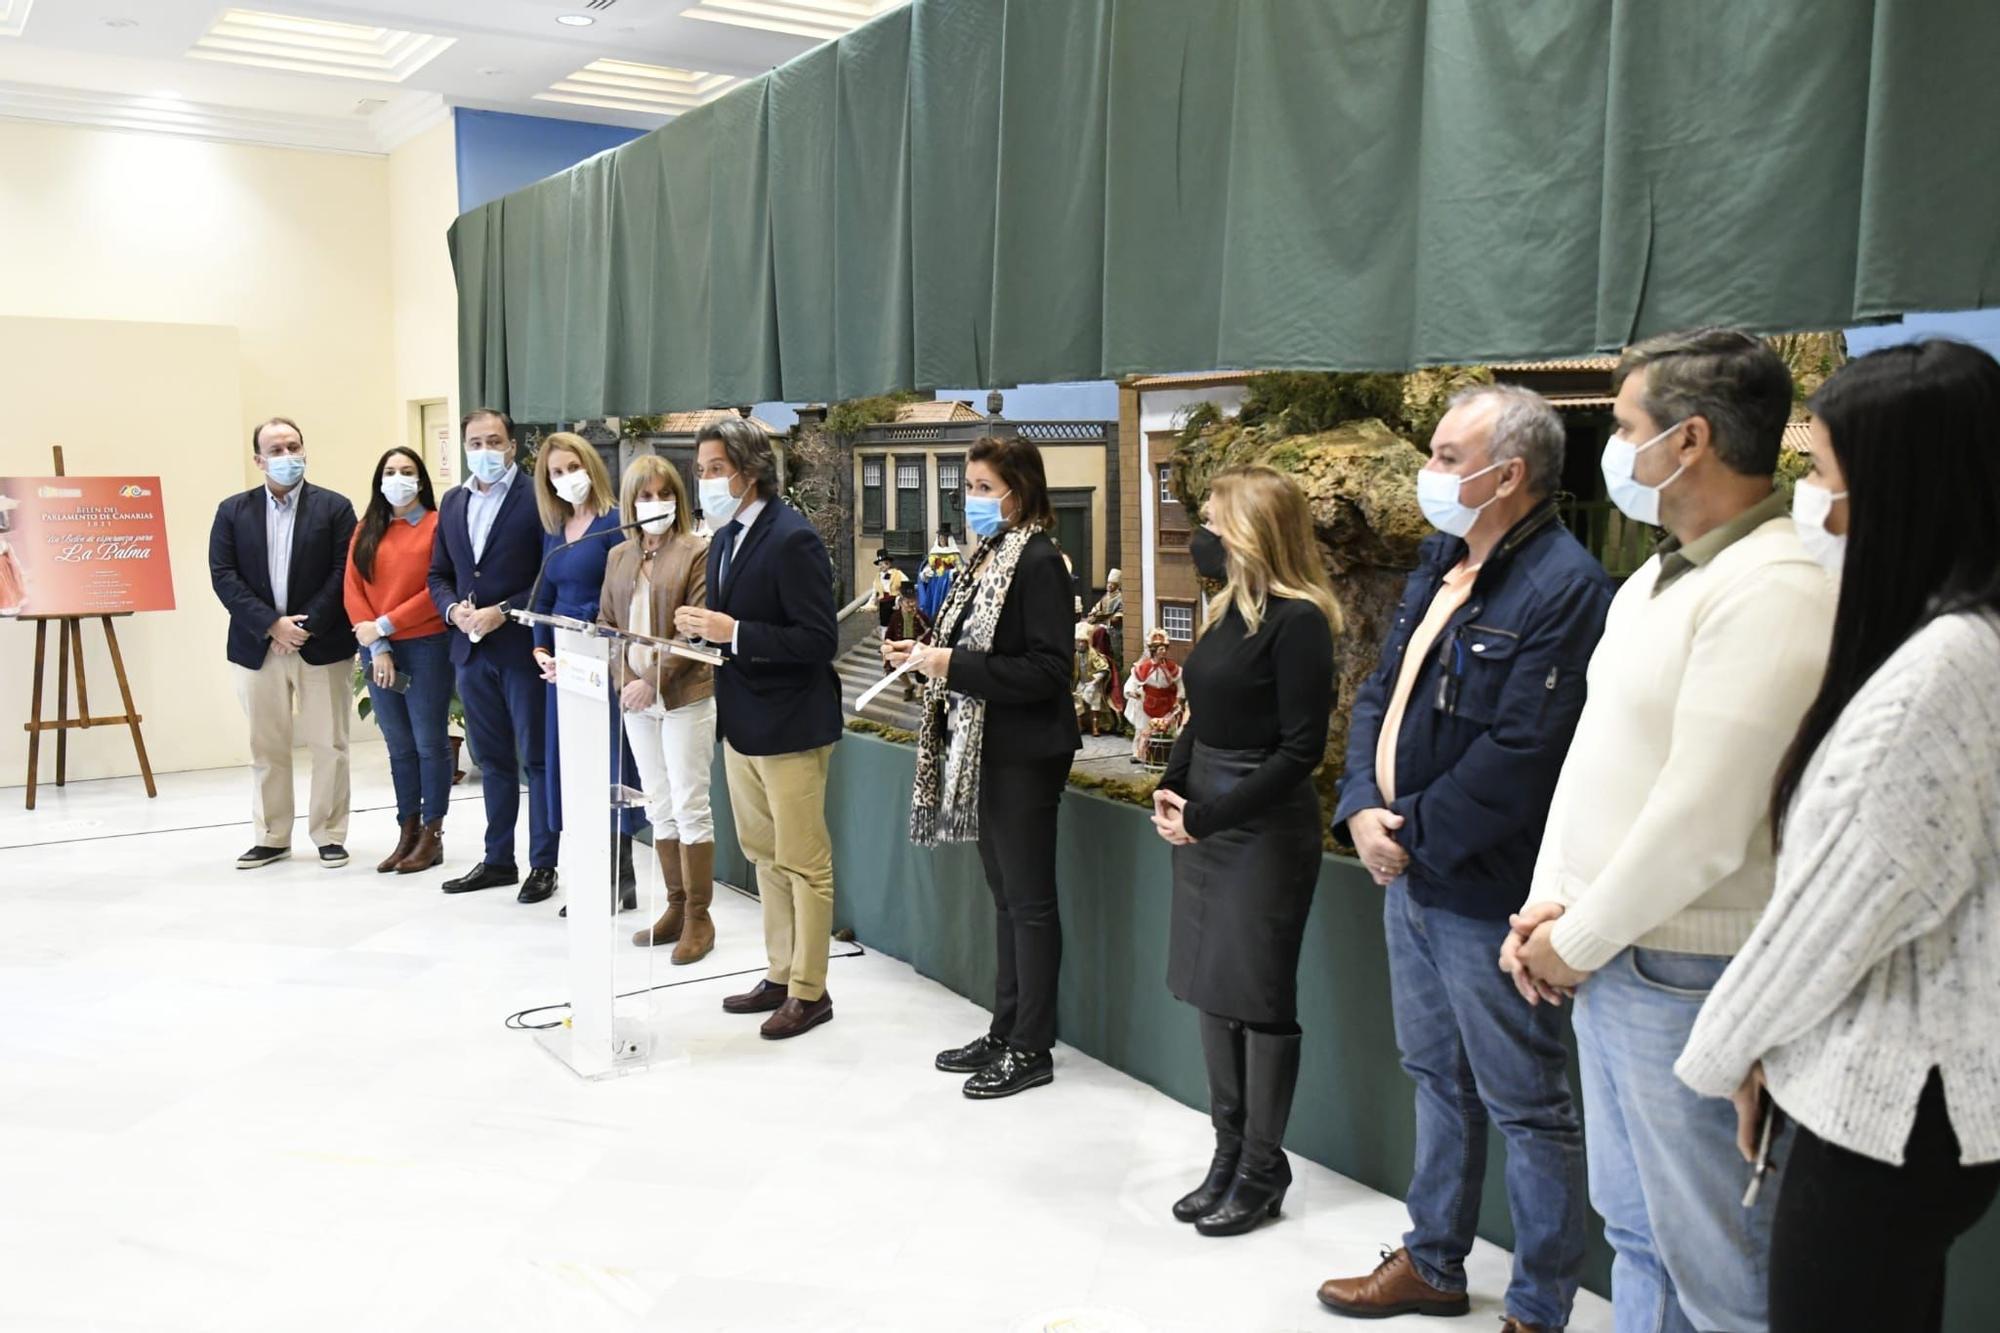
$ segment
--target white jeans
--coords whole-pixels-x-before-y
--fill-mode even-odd
[[[667,712],[656,705],[642,712],[625,714],[624,723],[632,756],[649,799],[648,814],[655,840],[702,844],[714,840],[709,794],[716,735],[715,703],[712,696]]]

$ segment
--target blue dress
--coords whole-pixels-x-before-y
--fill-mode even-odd
[[[561,532],[544,535],[543,556],[547,566],[532,611],[595,622],[609,554],[624,538],[619,515],[615,512],[595,518],[578,544],[558,555],[553,554],[567,540]],[[546,707],[547,818],[552,829],[562,828],[561,776],[559,750],[557,686],[545,685]],[[612,755],[621,754],[621,714],[614,702],[609,712],[613,734]],[[549,626],[534,626],[535,646],[554,652],[554,632]],[[640,784],[629,750],[625,751],[620,780],[636,789]],[[621,827],[629,835],[643,820],[643,812],[632,811]]]

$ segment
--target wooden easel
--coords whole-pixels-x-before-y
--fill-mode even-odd
[[[113,621],[129,612],[90,617],[25,615],[17,618],[37,625],[30,720],[23,727],[29,733],[25,807],[32,811],[36,806],[41,732],[56,732],[55,786],[66,785],[67,740],[70,729],[123,724],[129,727],[148,798],[158,796],[141,730],[142,715],[136,713]],[[124,709],[121,714],[93,717],[89,711],[81,623],[87,618],[101,621]],[[57,718],[51,721],[43,719],[47,630],[50,623],[58,625]],[[79,715],[72,720],[68,710],[68,690],[72,653]],[[66,476],[62,447],[54,447],[54,476]]]

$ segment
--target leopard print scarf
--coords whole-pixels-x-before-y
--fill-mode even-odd
[[[914,845],[931,848],[942,842],[972,842],[979,837],[979,789],[987,701],[949,690],[944,680],[926,680],[923,689],[923,712],[910,820],[910,836]],[[961,621],[966,625],[956,644],[971,651],[988,652],[1022,552],[1039,527],[1017,527],[982,543],[938,614],[932,643],[951,647]]]

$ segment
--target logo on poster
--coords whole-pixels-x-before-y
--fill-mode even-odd
[[[152,496],[152,491],[145,487],[134,484],[129,484],[118,489],[118,495],[123,498],[143,498]]]

